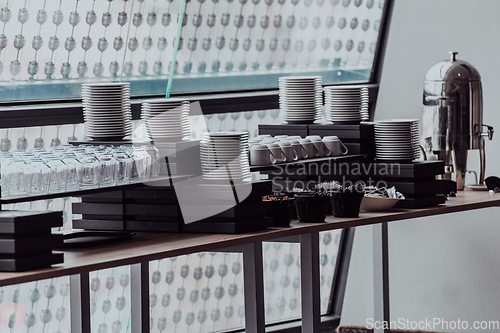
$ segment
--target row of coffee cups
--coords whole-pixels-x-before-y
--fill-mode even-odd
[[[338,156],[347,154],[348,149],[340,140],[337,136],[326,136],[323,138],[317,135],[312,135],[305,138],[298,136],[279,135],[274,137],[270,135],[260,135],[249,141],[250,155],[250,165],[266,165],[280,163],[292,162],[303,159],[318,158],[326,156]]]

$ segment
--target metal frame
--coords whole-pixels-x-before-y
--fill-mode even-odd
[[[344,297],[351,257],[354,239],[355,228],[347,228],[343,230],[340,241],[336,265],[334,273],[334,278],[328,308],[328,314],[340,317],[342,312]]]
[[[375,53],[374,64],[371,77],[370,78],[370,82],[379,84],[380,82],[382,72],[389,32],[395,0],[385,0],[385,7],[382,16],[380,29]]]
[[[70,275],[70,306],[71,310],[70,314],[71,318],[71,332],[76,333],[91,333],[90,295],[90,283],[89,272],[85,273]]]

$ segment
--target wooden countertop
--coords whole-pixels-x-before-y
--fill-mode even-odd
[[[54,265],[53,267],[25,272],[9,273],[0,273],[0,286],[15,284],[67,275],[77,274],[83,272],[143,262],[193,253],[214,250],[261,241],[269,241],[273,239],[302,234],[395,221],[491,207],[500,205],[500,194],[485,192],[462,191],[458,193],[457,197],[451,198],[443,205],[421,209],[395,209],[389,212],[375,213],[360,213],[359,218],[336,218],[332,216],[328,216],[325,223],[304,223],[292,222],[291,228],[276,228],[238,235],[172,233],[137,233],[132,240],[87,248],[66,250],[63,264]]]
[[[471,191],[467,190],[458,192],[457,197],[449,198],[445,204],[432,207],[419,209],[393,209],[387,212],[360,212],[359,218],[338,218],[331,216],[327,216],[326,223],[307,223],[291,222],[291,235],[296,235],[313,232],[318,232],[337,229],[376,224],[377,223],[398,221],[408,219],[430,216],[452,213],[477,209],[500,206],[500,193],[491,193],[487,191]]]

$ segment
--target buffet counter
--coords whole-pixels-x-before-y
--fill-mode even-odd
[[[89,293],[89,271],[125,265],[132,265],[132,311],[131,316],[132,332],[149,332],[148,305],[149,261],[204,251],[243,252],[245,292],[246,332],[265,332],[262,255],[262,241],[301,242],[302,324],[302,332],[319,332],[321,316],[320,311],[319,272],[319,232],[337,229],[373,225],[374,229],[374,260],[375,320],[389,320],[388,263],[388,250],[387,223],[409,219],[486,208],[500,205],[500,194],[485,192],[461,191],[443,205],[421,209],[394,209],[389,212],[377,213],[360,213],[359,218],[336,218],[328,215],[325,223],[300,223],[293,220],[290,228],[271,228],[266,230],[234,235],[169,233],[137,233],[133,240],[87,248],[64,250],[65,263],[48,268],[25,272],[7,273],[0,273],[0,286],[4,286],[37,280],[69,275],[70,279],[72,316],[72,332],[90,332]]]

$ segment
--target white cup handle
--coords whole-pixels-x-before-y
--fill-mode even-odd
[[[294,148],[292,146],[293,160],[293,161],[297,161],[298,159],[298,155]]]
[[[325,156],[329,156],[331,155],[331,151],[329,147],[323,142],[325,152]]]
[[[282,148],[280,146],[280,150],[282,157],[282,162],[286,162],[287,158],[286,159],[286,155]]]
[[[272,164],[276,164],[278,160],[277,159],[274,155],[272,151],[270,150],[269,149],[270,155],[270,159]]]
[[[348,149],[340,140],[341,145],[345,148],[345,152],[341,152],[342,155],[346,155],[348,153]]]
[[[314,157],[318,157],[319,155],[319,149],[315,146],[317,145],[312,144],[314,153]]]
[[[304,147],[305,146],[300,145],[302,146],[300,146],[303,151],[304,152],[302,156],[303,156],[304,159],[306,159],[310,156],[309,155],[307,151]]]

